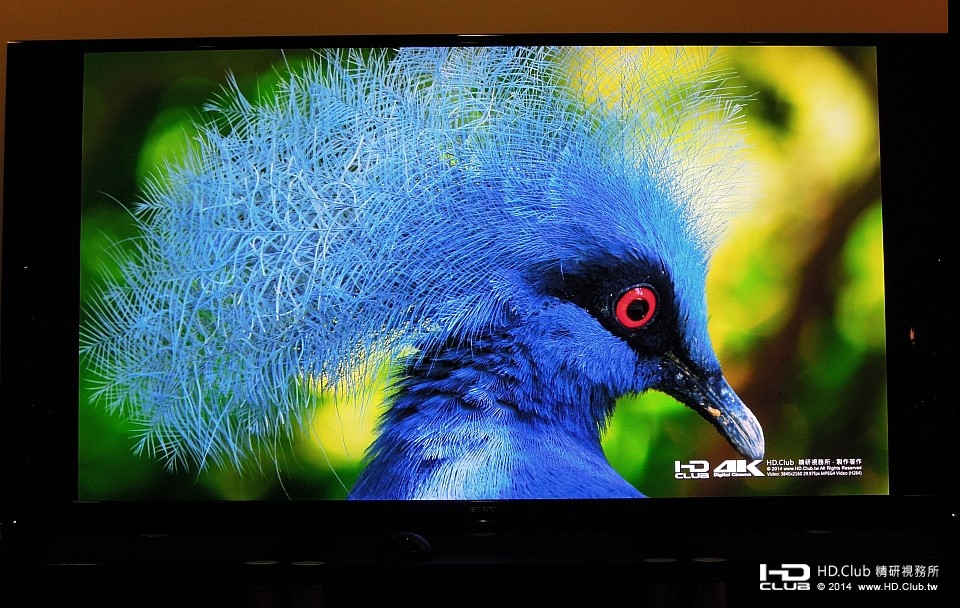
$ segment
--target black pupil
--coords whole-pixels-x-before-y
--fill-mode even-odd
[[[639,321],[646,315],[649,309],[649,303],[643,299],[635,299],[627,305],[626,312],[629,318],[633,321]]]

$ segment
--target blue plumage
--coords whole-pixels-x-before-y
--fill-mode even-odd
[[[740,171],[739,99],[728,86],[729,74],[713,69],[708,50],[477,47],[325,52],[303,73],[290,74],[273,101],[254,105],[232,91],[212,107],[216,120],[204,127],[195,154],[169,170],[135,209],[142,236],[122,261],[122,276],[104,288],[80,347],[98,378],[97,398],[142,423],[141,448],[174,464],[241,463],[256,442],[274,443],[304,424],[315,401],[313,386],[332,391],[363,390],[356,370],[392,366],[391,402],[352,497],[381,499],[641,496],[606,463],[599,441],[618,396],[653,389],[665,391],[702,413],[743,453],[758,458],[764,447],[759,424],[724,381],[707,333],[704,288],[710,253],[721,235]]]

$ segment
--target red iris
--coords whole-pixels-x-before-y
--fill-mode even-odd
[[[657,306],[657,295],[649,286],[641,285],[629,289],[619,296],[615,308],[615,316],[617,320],[624,328],[634,330],[645,326],[654,316]]]

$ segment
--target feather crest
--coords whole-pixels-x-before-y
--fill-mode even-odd
[[[143,424],[141,448],[174,464],[240,463],[258,440],[276,441],[304,422],[314,402],[313,384],[355,391],[358,365],[387,363],[403,349],[481,334],[511,313],[510,285],[542,269],[571,267],[600,255],[681,249],[697,251],[697,264],[670,259],[677,267],[703,265],[721,232],[740,167],[736,131],[742,100],[729,85],[731,75],[715,68],[710,50],[474,47],[325,52],[305,71],[290,74],[272,102],[254,104],[232,90],[210,106],[217,118],[202,127],[198,150],[147,191],[134,213],[142,235],[123,261],[123,275],[105,288],[81,337],[81,350],[99,377],[97,398],[132,415]]]

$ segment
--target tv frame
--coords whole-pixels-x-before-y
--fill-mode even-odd
[[[930,89],[943,79],[949,38],[938,34],[682,34],[534,34],[493,36],[407,36],[240,37],[145,40],[73,40],[16,42],[9,44],[3,226],[2,324],[0,328],[0,461],[4,499],[0,518],[5,536],[75,532],[110,535],[149,531],[208,533],[237,531],[310,535],[320,539],[398,530],[435,531],[457,534],[483,532],[607,532],[611,520],[624,524],[623,534],[644,534],[653,522],[683,522],[698,533],[712,529],[705,519],[735,521],[741,530],[882,529],[949,525],[955,512],[955,414],[946,385],[953,361],[947,293],[954,274],[952,247],[949,243],[951,175],[949,141],[951,115],[948,96]],[[76,426],[77,314],[79,230],[70,192],[79,192],[82,53],[106,50],[339,46],[496,44],[701,44],[876,45],[879,65],[882,174],[887,295],[890,455],[890,495],[854,496],[608,500],[368,502],[364,501],[198,502],[77,501],[76,493]]]

